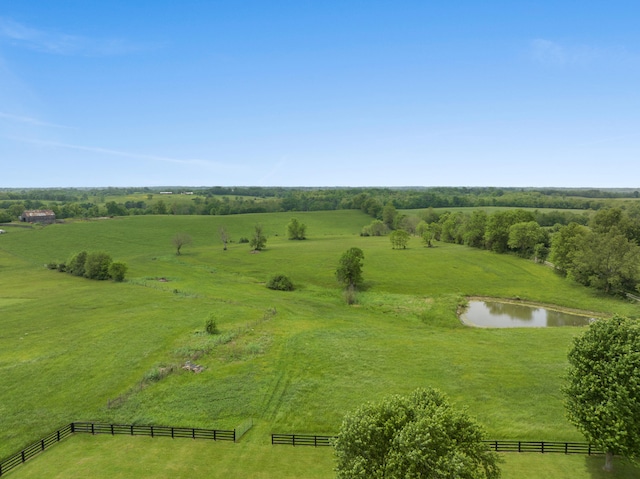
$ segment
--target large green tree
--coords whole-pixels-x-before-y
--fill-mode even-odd
[[[573,262],[569,272],[580,283],[598,288],[608,293],[622,293],[626,291],[635,290],[640,282],[640,248],[635,242],[628,239],[615,228],[606,233],[607,234],[591,232],[581,238],[573,255]]]
[[[574,339],[573,347],[568,355],[569,367],[566,386],[563,388],[569,420],[583,433],[588,440],[606,451],[605,470],[613,470],[613,455],[620,455],[632,458],[640,458],[640,323],[636,320],[616,316],[610,319],[601,319],[592,323],[587,331]]]
[[[536,245],[541,244],[546,245],[548,242],[548,235],[544,229],[535,221],[521,222],[514,224],[509,228],[508,247],[516,252],[521,256],[527,258],[533,256]]]
[[[484,433],[481,427],[463,411],[457,410],[450,405],[445,395],[435,389],[418,389],[409,396],[392,395],[377,403],[367,403],[345,417],[335,444],[337,479],[409,479],[428,478],[493,479],[499,477],[498,456],[490,451],[483,442]]]
[[[348,288],[352,289],[362,282],[362,269],[364,257],[363,251],[357,247],[352,247],[341,256],[338,267],[335,274],[339,282],[343,283]]]
[[[589,230],[586,227],[574,222],[572,222],[567,225],[562,227],[552,236],[550,261],[554,264],[555,269],[564,274],[571,270],[573,263],[573,259],[579,244],[581,244],[581,238],[589,234]]]

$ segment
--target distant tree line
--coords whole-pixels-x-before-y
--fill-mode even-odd
[[[273,187],[211,187],[188,191],[184,188],[170,188],[172,195],[161,195],[164,189],[152,188],[128,188],[0,190],[0,223],[15,220],[26,209],[52,209],[60,219],[91,217],[160,214],[187,215],[226,215],[230,214],[358,209],[382,221],[385,206],[389,205],[396,209],[452,208],[465,207],[505,207],[574,210],[598,210],[606,206],[611,199],[640,197],[638,190],[622,189],[557,189],[466,187],[398,188],[295,188]],[[557,223],[568,224],[567,218],[559,212],[556,218],[546,218],[545,227]],[[132,200],[124,198],[143,195],[145,199]],[[193,196],[185,197],[180,193],[188,193]]]

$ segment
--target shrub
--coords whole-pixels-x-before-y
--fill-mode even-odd
[[[57,264],[57,270],[60,272],[66,272],[67,268],[66,264],[64,262]]]
[[[220,331],[217,325],[216,320],[212,317],[211,317],[207,320],[205,328],[207,334],[214,335],[220,334]]]
[[[266,286],[270,289],[275,290],[286,291],[290,291],[294,290],[294,286],[291,280],[285,275],[281,274],[278,274],[273,276],[267,281]]]
[[[58,268],[58,264],[54,262],[50,262],[45,265],[49,270],[57,270]]]
[[[85,271],[84,276],[90,279],[101,280],[105,280],[110,278],[109,272],[109,268],[112,263],[112,259],[109,254],[102,252],[98,252],[94,253],[89,253],[86,258],[85,263]]]
[[[128,269],[126,264],[119,262],[113,262],[109,267],[109,275],[112,280],[116,282],[122,282]]]
[[[238,241],[240,243],[249,243],[249,239],[245,237],[240,237]]]
[[[82,251],[72,256],[68,262],[67,265],[66,271],[71,274],[75,276],[85,276],[85,264],[87,256],[87,251]]]

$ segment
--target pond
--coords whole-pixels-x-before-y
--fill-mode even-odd
[[[466,324],[472,326],[499,328],[542,327],[577,326],[587,326],[594,318],[577,314],[558,311],[535,306],[495,301],[472,300],[468,302],[468,307],[461,315],[461,320]]]

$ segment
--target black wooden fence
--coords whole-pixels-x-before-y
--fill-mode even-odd
[[[73,429],[72,424],[70,424],[48,435],[42,439],[30,445],[21,451],[0,462],[0,477],[19,465],[25,462],[46,449],[49,448],[61,440],[67,437],[73,433]]]
[[[0,476],[1,476],[67,437],[75,433],[106,434],[117,435],[203,439],[218,441],[236,441],[241,434],[237,435],[236,430],[217,430],[163,426],[137,425],[125,425],[85,422],[73,422],[50,434],[0,462]],[[601,450],[587,443],[569,442],[521,441],[493,441],[484,441],[491,450],[498,452],[527,452],[550,453],[579,454],[587,455],[604,454]],[[271,445],[312,446],[331,446],[336,436],[297,434],[271,434]]]
[[[498,452],[524,452],[551,453],[594,455],[605,454],[601,450],[588,443],[568,442],[522,441],[490,440],[492,441],[483,441],[492,450]],[[271,445],[311,446],[331,446],[335,436],[312,435],[298,434],[271,434]]]
[[[204,439],[219,441],[236,441],[236,430],[215,430],[192,428],[161,426],[131,425],[124,425],[84,422],[73,422],[50,434],[0,462],[0,476],[1,476],[67,437],[75,433],[103,434],[179,438]]]
[[[316,435],[294,434],[271,434],[271,441],[272,445],[313,446],[332,446],[332,441],[336,436],[322,436]]]
[[[81,432],[95,434],[128,435],[135,436],[165,437],[180,438],[205,439],[236,442],[236,434],[235,430],[215,430],[192,428],[161,426],[137,425],[126,425],[108,424],[84,422],[72,422],[73,432]]]

